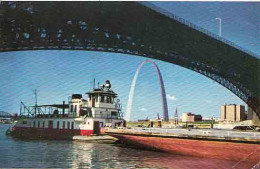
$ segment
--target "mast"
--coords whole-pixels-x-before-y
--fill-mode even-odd
[[[95,77],[93,80],[93,91],[95,88]]]

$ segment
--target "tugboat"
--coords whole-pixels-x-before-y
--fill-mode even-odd
[[[86,93],[88,97],[87,99],[83,99],[82,94],[72,94],[69,100],[67,105],[63,100],[63,104],[43,105],[37,105],[37,93],[35,94],[36,98],[36,102],[35,106],[25,106],[23,102],[21,102],[20,111],[20,119],[11,129],[10,135],[14,137],[32,139],[37,139],[41,138],[46,139],[72,139],[73,136],[85,136],[96,135],[100,134],[103,128],[108,127],[112,127],[112,128],[125,126],[125,121],[123,118],[123,114],[121,110],[122,107],[119,99],[116,99],[118,94],[111,90],[111,85],[108,79],[105,84],[100,86],[97,88],[93,87],[93,91],[90,91]]]

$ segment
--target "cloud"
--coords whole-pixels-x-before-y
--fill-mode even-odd
[[[172,100],[177,100],[175,96],[173,95],[167,94],[167,99]]]
[[[143,111],[147,111],[147,109],[146,108],[142,108],[139,110]]]

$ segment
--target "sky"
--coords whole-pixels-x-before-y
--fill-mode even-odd
[[[123,106],[123,111],[125,114],[131,83],[138,65],[147,58],[132,55],[103,52],[56,50],[43,50],[39,51],[28,51],[6,52],[0,53],[0,110],[15,113],[19,113],[20,100],[27,105],[34,105],[34,90],[37,89],[38,93],[38,104],[55,104],[62,103],[63,99],[67,102],[69,96],[74,93],[84,94],[91,89],[93,78],[101,84],[110,79],[112,85],[112,89],[118,94]],[[158,2],[153,3],[183,18],[218,35],[218,23],[216,17],[222,17],[222,36],[244,48],[260,55],[259,29],[260,25],[260,8],[259,3],[217,2],[206,3],[204,2]],[[161,72],[164,80],[170,118],[174,117],[176,107],[180,116],[184,112],[190,112],[208,117],[220,117],[220,106],[223,104],[238,104],[247,105],[227,89],[212,80],[192,71],[170,63],[154,60]],[[150,118],[155,118],[158,112],[162,118],[162,108],[159,82],[155,69],[151,64],[147,63],[142,68],[140,72],[135,90],[131,120]]]

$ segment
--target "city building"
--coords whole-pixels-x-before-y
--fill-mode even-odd
[[[234,122],[243,121],[247,119],[247,117],[245,111],[245,106],[242,105],[232,104],[225,105],[227,104],[221,106],[221,121]]]
[[[193,114],[190,112],[186,113],[183,113],[182,116],[182,122],[189,122],[202,121],[202,116],[200,115]]]

